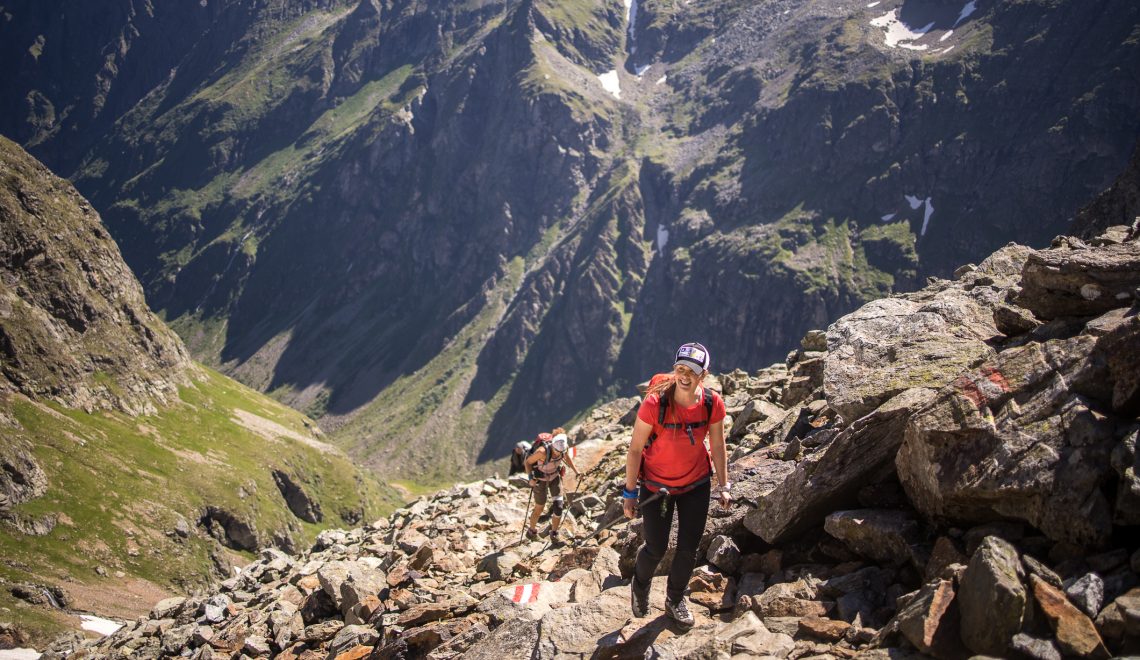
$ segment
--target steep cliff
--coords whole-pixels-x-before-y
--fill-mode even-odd
[[[871,299],[913,287],[1014,239],[1037,246],[1065,230],[1077,208],[1117,177],[1140,133],[1140,92],[1135,79],[1140,8],[1122,0],[1017,3],[717,1],[701,3],[531,0],[453,3],[404,0],[314,3],[277,0],[253,5],[210,4],[155,62],[175,62],[163,78],[141,78],[113,124],[83,123],[83,157],[62,154],[64,132],[35,131],[22,113],[14,130],[58,161],[99,209],[155,305],[203,361],[314,416],[360,459],[391,476],[408,470],[441,481],[503,454],[515,440],[576,416],[592,402],[661,368],[675,344],[698,338],[712,348],[715,360],[754,369],[781,356],[788,342]],[[15,99],[51,83],[73,91],[84,86],[47,68],[55,41],[36,42],[44,10],[12,6],[10,22],[26,72],[6,80]],[[173,10],[154,8],[154,20],[130,19],[135,36],[115,67],[129,70]],[[109,43],[126,23],[109,19],[82,44]],[[456,457],[454,464],[436,466],[439,452]]]

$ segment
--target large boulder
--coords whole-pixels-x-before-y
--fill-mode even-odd
[[[952,581],[943,579],[937,579],[928,583],[898,611],[892,620],[877,634],[873,644],[880,647],[894,635],[901,634],[922,653],[940,658],[959,658],[967,655],[960,639],[960,611]]]
[[[910,513],[898,510],[861,509],[835,512],[826,517],[824,530],[859,555],[881,562],[898,565],[910,561],[913,555],[911,545],[919,542],[919,525]]]
[[[785,658],[795,649],[795,641],[787,634],[771,632],[754,613],[749,612],[729,623],[713,623],[697,627],[685,634],[655,644],[645,656],[667,660],[676,660],[692,658],[762,657]]]
[[[361,622],[365,621],[361,614],[361,606],[368,597],[378,596],[388,585],[384,572],[360,561],[334,561],[324,564],[316,573],[322,590],[332,601],[337,609],[346,617]]]
[[[1119,480],[1114,511],[1114,520],[1117,524],[1126,525],[1140,524],[1140,453],[1137,446],[1140,441],[1140,432],[1133,431],[1114,447],[1111,457],[1112,465],[1118,476]]]
[[[975,552],[962,576],[957,594],[961,613],[961,640],[974,653],[1001,657],[1006,655],[1011,638],[1020,631],[1027,612],[1028,595],[1022,582],[1023,571],[1017,550],[1008,542],[996,536],[987,536]]]
[[[757,507],[745,516],[744,524],[752,532],[772,544],[783,542],[808,529],[822,524],[825,516],[855,499],[862,487],[880,480],[894,469],[892,463],[898,450],[903,431],[912,414],[934,399],[934,391],[922,388],[914,388],[901,393],[873,412],[854,422],[822,449],[808,456],[774,489],[758,498]]]
[[[896,460],[898,475],[914,507],[928,516],[970,522],[1015,518],[1033,524],[1051,538],[1085,546],[1104,544],[1111,532],[1111,508],[1101,488],[1110,474],[1109,456],[1115,441],[1115,423],[1100,412],[1109,382],[1103,360],[1090,359],[1098,339],[1084,334],[1070,339],[1033,343],[1004,351],[982,366],[964,372],[939,391],[933,401],[911,419]]]
[[[1036,576],[1030,576],[1035,600],[1054,632],[1058,646],[1065,655],[1086,658],[1106,658],[1110,656],[1092,620],[1069,601],[1063,592]]]
[[[589,601],[572,605],[551,611],[544,616],[539,631],[537,655],[544,658],[565,657],[589,657],[600,646],[606,646],[608,638],[612,638],[609,644],[616,644],[618,640],[614,632],[620,630],[630,617],[630,600],[628,587],[616,587],[603,592],[597,597]]]
[[[503,587],[487,596],[478,606],[477,610],[501,621],[521,616],[534,619],[540,618],[551,610],[552,605],[569,603],[574,585],[568,582],[560,581],[553,582],[543,581],[524,583]]]
[[[910,388],[938,386],[951,380],[971,366],[994,355],[994,349],[986,342],[1001,333],[994,322],[992,308],[980,304],[970,293],[954,286],[932,294],[928,291],[873,301],[835,322],[828,330],[828,352],[825,362],[823,388],[828,404],[850,422],[869,413],[893,397]]]
[[[1134,418],[1140,415],[1140,317],[1131,310],[1117,310],[1106,314],[1103,318],[1112,320],[1112,326],[1107,328],[1098,342],[1097,356],[1105,360],[1112,385],[1112,410],[1121,415]],[[1088,325],[1092,326],[1103,319],[1096,319]]]
[[[1016,300],[1018,304],[1030,310],[1040,318],[1049,319],[1071,316],[1094,316],[1115,308],[1130,306],[1135,300],[1135,293],[1140,284],[1140,242],[1131,241],[1094,248],[1090,248],[1078,240],[1062,240],[1058,248],[1033,252],[1027,260],[1022,277],[1022,289]]]
[[[538,619],[515,618],[500,626],[492,633],[471,646],[462,656],[470,660],[502,660],[506,658],[531,658],[539,636],[539,623]]]

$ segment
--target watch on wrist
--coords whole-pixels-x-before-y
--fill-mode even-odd
[[[719,487],[719,491],[722,493],[729,493],[732,486],[732,482],[726,482],[724,485]]]

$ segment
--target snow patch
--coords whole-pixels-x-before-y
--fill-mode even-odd
[[[951,45],[940,52],[943,54],[950,52],[954,47],[954,45]]]
[[[660,85],[665,83],[667,79],[667,75],[662,75],[655,83],[656,85]]]
[[[888,222],[892,220],[896,217],[897,213],[891,213],[885,215],[881,217],[881,221],[884,222]]]
[[[925,208],[923,225],[920,232],[920,236],[924,236],[927,230],[930,219],[934,212],[934,208],[930,197],[925,198]]]
[[[956,28],[960,23],[976,11],[977,7],[976,0],[971,0],[965,4],[952,28]]]
[[[950,30],[941,36],[939,39],[940,42],[944,42],[952,36],[954,31]]]
[[[110,620],[90,615],[80,615],[82,629],[94,632],[104,636],[111,635],[123,626],[123,624]]]
[[[33,649],[27,648],[15,648],[11,649],[0,650],[0,660],[38,660],[42,655]]]
[[[868,9],[869,8],[873,8],[879,5],[881,1],[876,1],[870,3],[866,5]]]
[[[897,9],[893,9],[883,15],[870,21],[871,26],[885,29],[885,45],[890,48],[904,48],[914,50],[925,50],[929,47],[925,45],[919,45],[903,42],[912,42],[921,38],[935,26],[932,22],[917,30],[903,23],[897,16]]]
[[[617,99],[621,99],[621,93],[620,84],[617,70],[612,70],[608,72],[598,76],[598,78],[605,90],[613,95]]]
[[[659,224],[657,231],[657,243],[659,254],[663,257],[665,253],[664,251],[668,242],[669,232],[663,224]]]
[[[636,75],[640,78],[651,68],[651,65],[647,64],[646,65],[636,66],[635,71]]]
[[[910,206],[912,210],[916,210],[924,203],[923,200],[912,195],[905,195],[905,198]]]

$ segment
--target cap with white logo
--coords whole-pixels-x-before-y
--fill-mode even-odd
[[[702,344],[696,343],[686,343],[677,350],[675,358],[674,367],[678,365],[683,365],[693,370],[698,377],[709,368],[710,362],[710,357],[708,351]]]

